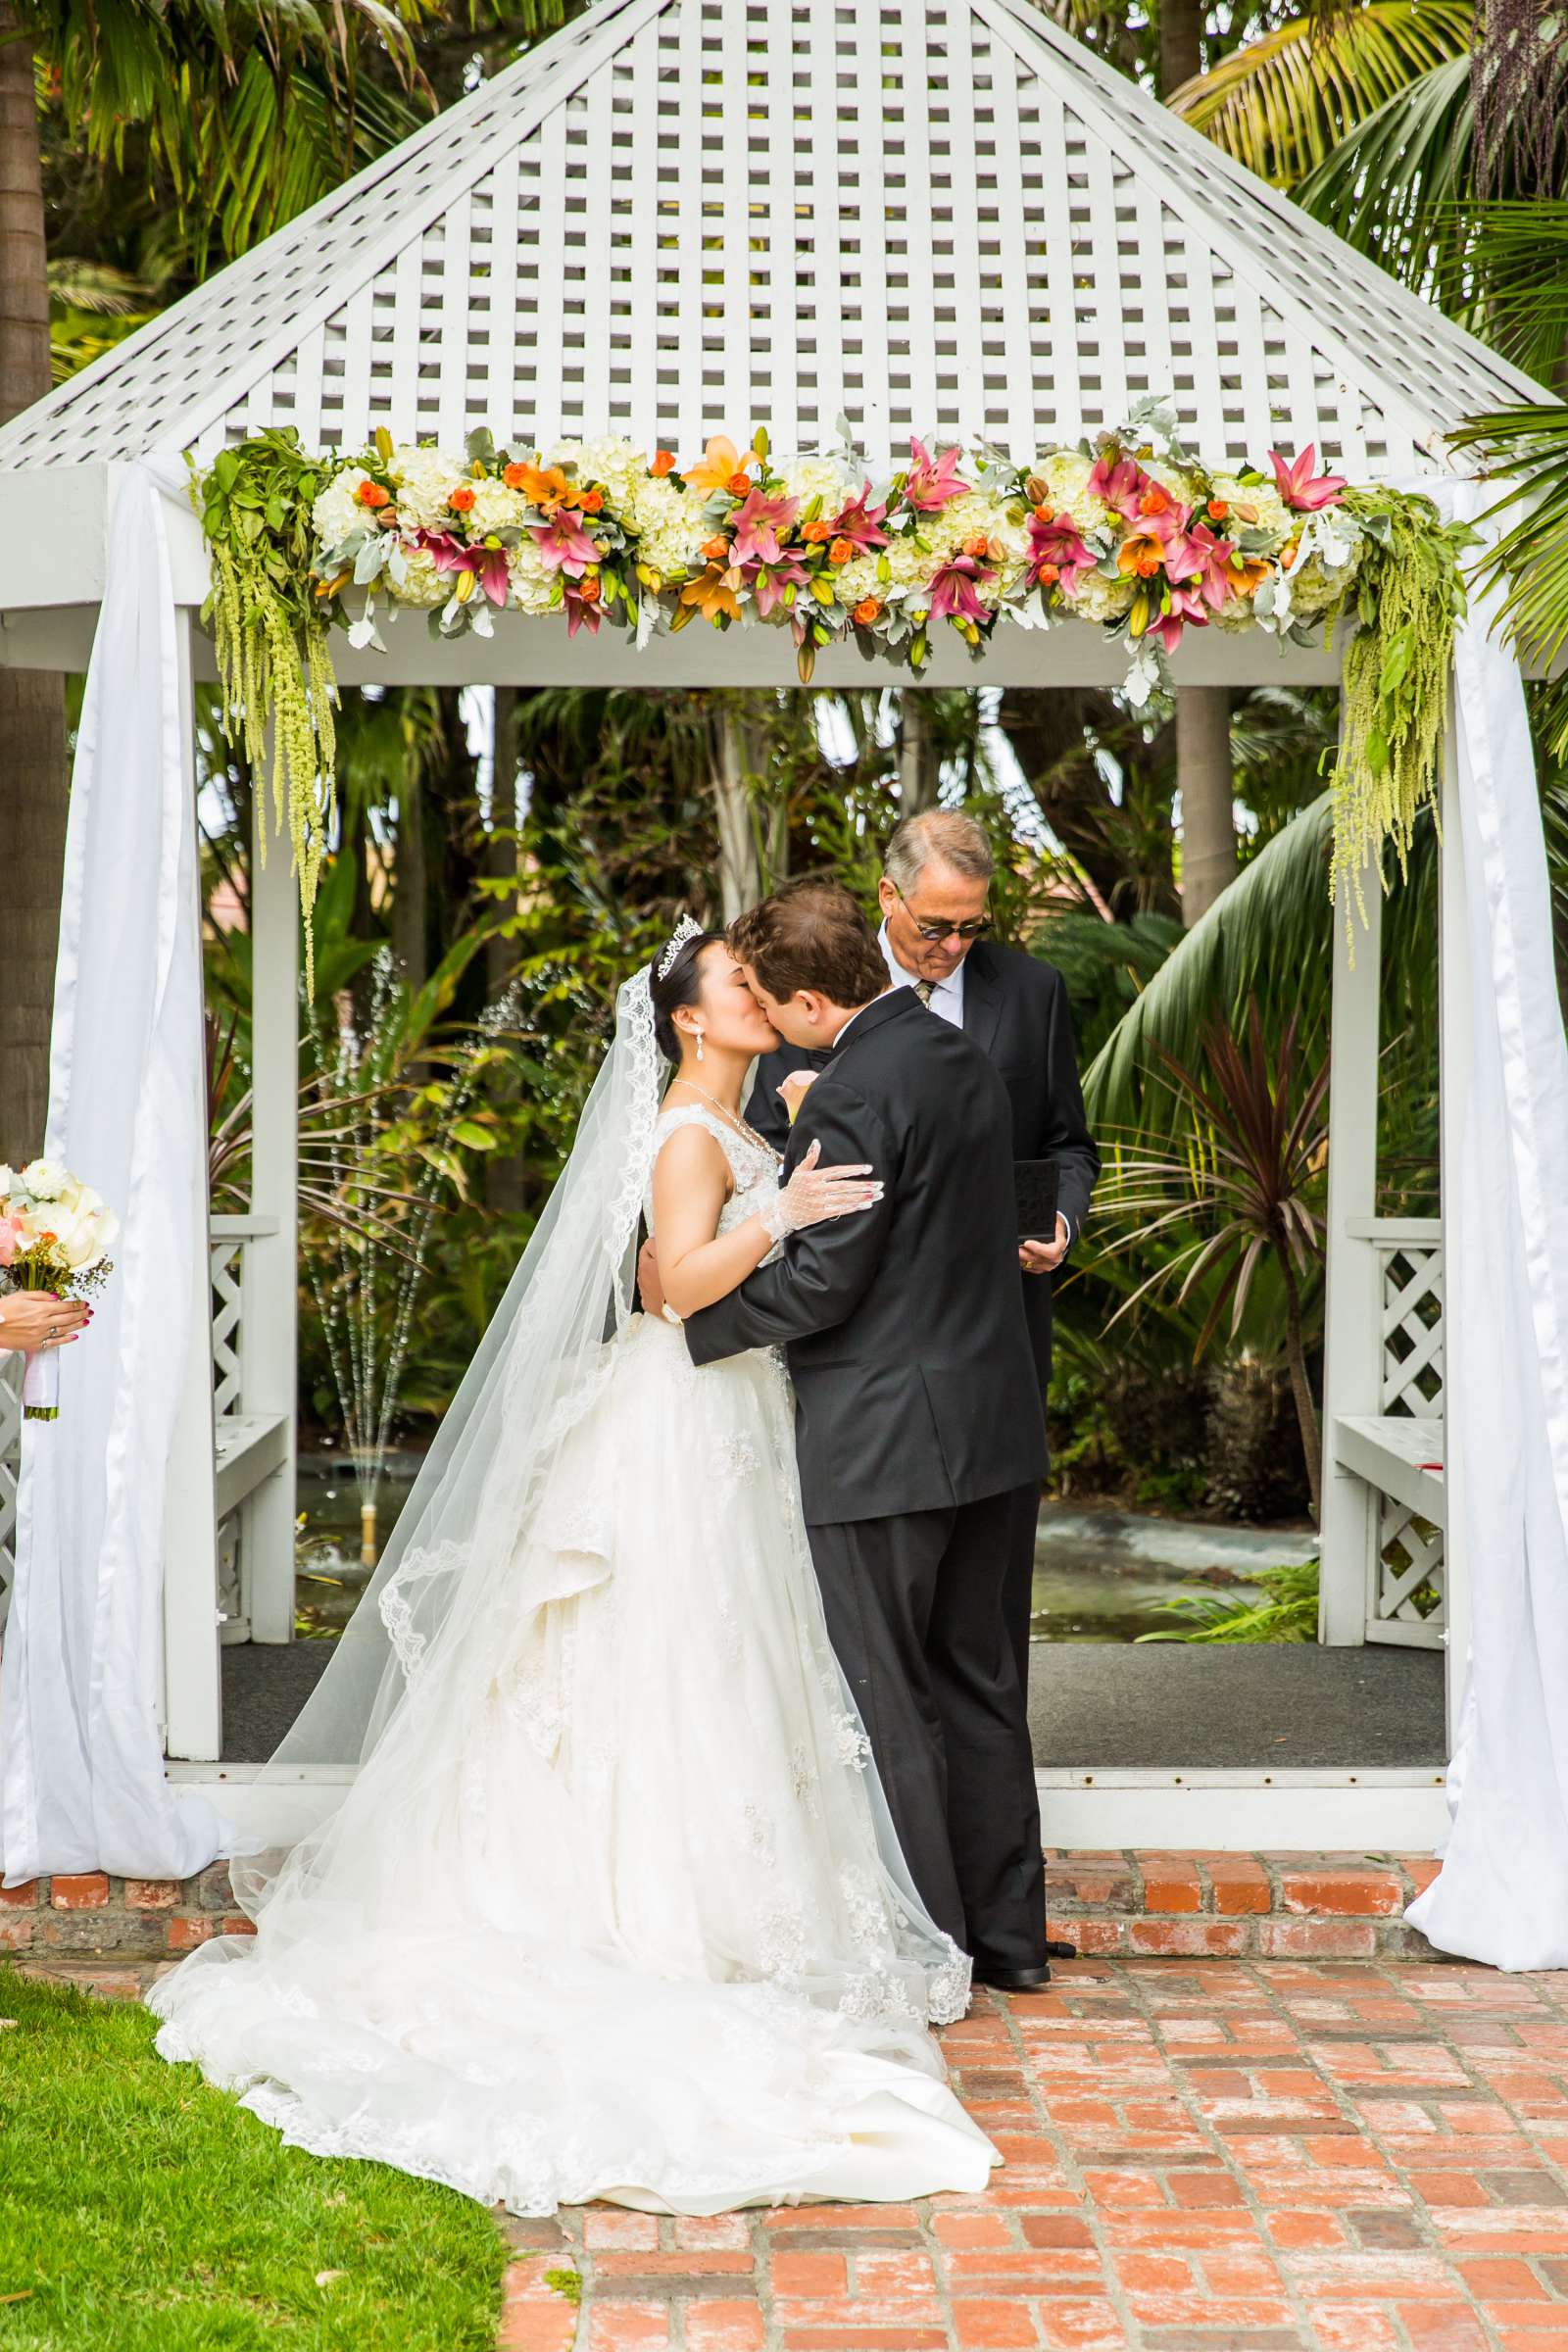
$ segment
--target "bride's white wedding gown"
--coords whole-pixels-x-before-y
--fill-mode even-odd
[[[969,1963],[924,1915],[899,1863],[866,1742],[829,1645],[801,1518],[788,1379],[771,1351],[696,1371],[677,1327],[634,1315],[609,1348],[605,1385],[564,1444],[517,1552],[508,1636],[491,1646],[439,1637],[346,1798],[331,1838],[296,1849],[261,1916],[258,1936],[204,1944],[150,1993],[164,2057],[193,2060],[295,2144],[321,2154],[376,2158],[527,2214],[597,2198],[692,2214],[796,2198],[891,2199],[983,2186],[996,2153],[950,2090],[928,2025],[963,2013]],[[721,1230],[755,1212],[776,1185],[776,1161],[704,1112],[681,1109],[659,1120],[654,1149],[678,1123],[702,1123],[721,1142],[735,1176]]]

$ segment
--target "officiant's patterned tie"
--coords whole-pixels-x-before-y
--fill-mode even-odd
[[[929,1006],[935,984],[928,979],[915,979],[912,984],[913,991],[923,1005]]]

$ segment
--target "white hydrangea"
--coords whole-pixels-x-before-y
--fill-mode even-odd
[[[526,533],[516,546],[508,550],[507,564],[513,601],[518,609],[527,613],[536,614],[552,610],[557,602],[558,575],[548,571],[535,540]]]
[[[579,481],[602,486],[610,495],[612,506],[619,508],[628,503],[647,470],[647,457],[623,436],[608,436],[560,442],[550,451],[547,463],[553,466],[573,468]]]
[[[956,552],[971,537],[986,536],[1021,558],[1027,547],[1027,524],[1009,518],[1007,500],[984,491],[971,491],[954,500],[925,526],[934,539],[939,535],[946,551]]]
[[[1127,578],[1108,579],[1094,570],[1080,575],[1075,592],[1069,601],[1070,609],[1080,617],[1093,623],[1102,623],[1121,616],[1130,609],[1135,593],[1135,583]]]
[[[1291,535],[1295,527],[1294,516],[1272,484],[1242,484],[1234,474],[1216,473],[1211,478],[1212,495],[1226,503],[1231,509],[1230,514],[1212,526],[1223,533],[1238,525],[1269,534],[1271,538],[1282,541]]]
[[[499,478],[490,477],[471,482],[475,502],[466,517],[470,535],[479,535],[500,529],[520,526],[525,503],[520,492],[510,488]]]
[[[312,523],[318,543],[326,550],[335,549],[368,519],[368,511],[357,500],[358,489],[370,478],[365,467],[349,466],[339,471],[318,495],[312,507]]]
[[[812,456],[794,459],[780,468],[787,496],[799,501],[803,510],[815,498],[821,498],[821,514],[824,519],[832,520],[853,494],[838,462],[829,457]]]
[[[398,603],[419,610],[430,610],[445,605],[453,592],[454,576],[437,570],[434,559],[425,548],[404,546],[404,575],[401,581],[393,581],[389,572],[387,581]]]
[[[1300,558],[1287,575],[1290,586],[1290,604],[1293,617],[1303,620],[1317,617],[1339,599],[1353,574],[1355,564],[1332,569],[1321,555],[1314,552]]]
[[[709,534],[702,511],[704,501],[668,477],[645,476],[634,484],[622,512],[626,521],[638,535],[638,557],[665,579],[679,578],[702,566],[699,548]]]
[[[397,486],[397,504],[400,519],[412,529],[439,530],[448,527],[453,519],[449,502],[452,490],[467,477],[464,467],[436,449],[411,445],[395,449],[389,470]]]
[[[846,607],[852,608],[870,596],[884,603],[889,596],[890,584],[879,580],[875,553],[854,558],[837,572],[835,584],[837,594]]]
[[[1088,487],[1094,462],[1076,450],[1052,451],[1034,470],[1047,483],[1050,495],[1046,502],[1054,514],[1066,512],[1081,534],[1105,528],[1109,513],[1103,501]]]
[[[1233,597],[1216,611],[1210,613],[1210,624],[1230,633],[1239,633],[1254,625],[1252,592],[1246,595]]]

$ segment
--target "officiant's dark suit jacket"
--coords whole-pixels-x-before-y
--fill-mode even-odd
[[[806,1520],[812,1525],[860,1521],[966,1503],[1037,1483],[1045,1471],[1044,1425],[1016,1261],[1011,1107],[997,1069],[972,1039],[929,1013],[910,990],[893,989],[860,1011],[816,1080],[787,1143],[786,1176],[814,1138],[824,1164],[869,1163],[886,1188],[878,1205],[790,1236],[782,1260],[760,1268],[734,1293],[684,1321],[690,1354],[698,1366],[752,1348],[784,1344],[796,1392],[798,1454]]]
[[[1055,1159],[1058,1173],[1058,1204],[1076,1241],[1087,1216],[1101,1161],[1087,1126],[1065,986],[1056,967],[1027,953],[979,940],[964,958],[962,1034],[989,1055],[1002,1077],[1011,1106],[1012,1155],[1018,1159]],[[790,1130],[775,1089],[792,1070],[822,1067],[831,1056],[785,1045],[760,1060],[746,1116],[780,1151]],[[1015,1255],[1038,1385],[1043,1391],[1050,1379],[1052,1336],[1052,1276],[1019,1276]],[[1010,1197],[1003,1219],[1012,1233],[1014,1212]]]

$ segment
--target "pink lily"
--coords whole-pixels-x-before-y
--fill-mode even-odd
[[[486,544],[466,546],[447,534],[419,533],[419,542],[431,556],[438,573],[472,572],[488,600],[499,609],[505,606],[510,589],[505,547]]]
[[[759,617],[768,619],[788,588],[804,586],[810,575],[790,556],[786,555],[772,566],[760,563],[747,568],[747,580],[755,599]]]
[[[602,606],[596,593],[592,601],[584,597],[578,584],[568,574],[564,580],[564,598],[568,639],[574,637],[580,627],[586,625],[590,633],[597,636],[602,616]],[[596,579],[588,584],[597,590],[598,583]]]
[[[736,563],[777,564],[782,556],[778,535],[793,523],[799,511],[799,502],[784,496],[769,498],[760,489],[753,488],[730,519],[733,527],[732,560]]]
[[[1063,511],[1052,518],[1038,512],[1031,515],[1029,526],[1029,558],[1031,578],[1039,582],[1043,567],[1053,567],[1065,593],[1072,594],[1082,573],[1094,567],[1095,559],[1088,549],[1069,514]]]
[[[1192,531],[1176,535],[1168,544],[1165,566],[1168,578],[1196,589],[1210,610],[1219,611],[1233,596],[1236,584],[1229,564],[1235,547],[1200,523]]]
[[[563,570],[570,577],[580,577],[583,571],[600,561],[599,548],[583,527],[580,516],[563,508],[548,524],[532,527],[532,534],[547,570]]]
[[[1147,478],[1134,460],[1111,448],[1102,452],[1089,477],[1088,489],[1129,519],[1136,510],[1136,502]]]
[[[995,567],[982,564],[976,558],[960,556],[942,566],[932,576],[930,610],[932,618],[944,617],[983,624],[991,617],[976,591],[976,582],[996,578]]]
[[[967,492],[972,486],[957,477],[956,468],[961,453],[957,445],[943,449],[934,460],[919,439],[911,437],[910,449],[913,462],[906,478],[905,499],[910,507],[921,512],[938,513],[955,498]]]
[[[17,1255],[24,1235],[24,1219],[16,1214],[0,1219],[0,1266],[11,1267]]]
[[[1161,612],[1150,622],[1144,634],[1157,638],[1167,655],[1174,654],[1179,645],[1186,625],[1200,627],[1207,625],[1207,615],[1201,595],[1195,589],[1174,587],[1170,589],[1171,608],[1168,612]]]
[[[1308,444],[1303,453],[1288,463],[1277,450],[1269,452],[1279,493],[1285,504],[1294,511],[1307,513],[1319,511],[1337,502],[1348,486],[1347,478],[1328,474],[1314,477],[1312,470],[1316,458],[1315,444]]]
[[[870,506],[871,486],[866,484],[858,498],[845,506],[830,525],[831,538],[848,540],[858,554],[866,554],[888,544],[888,534],[879,527],[887,514],[886,504]]]

